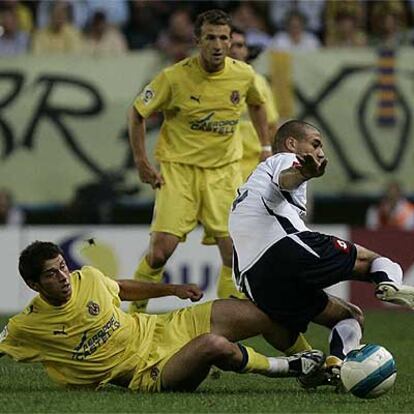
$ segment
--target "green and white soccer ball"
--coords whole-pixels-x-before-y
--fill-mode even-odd
[[[373,344],[367,344],[351,351],[347,354],[340,371],[341,380],[346,390],[360,398],[376,398],[390,390],[394,384],[396,377],[396,366],[395,361],[391,353],[382,346]]]

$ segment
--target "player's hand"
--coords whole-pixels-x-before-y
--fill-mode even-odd
[[[322,176],[325,172],[328,160],[325,158],[320,161],[312,154],[308,153],[308,154],[297,155],[297,158],[300,164],[301,165],[297,167],[301,174],[305,179],[308,179]]]
[[[155,169],[148,161],[139,162],[138,169],[139,176],[142,182],[150,184],[153,189],[160,188],[164,184],[164,180],[160,172]]]
[[[265,160],[269,157],[272,156],[272,152],[268,150],[262,150],[261,154],[260,155],[260,161],[264,161]]]
[[[203,294],[202,290],[196,285],[194,284],[184,284],[182,285],[175,285],[175,290],[174,294],[181,299],[189,299],[193,302],[199,301],[202,298]]]

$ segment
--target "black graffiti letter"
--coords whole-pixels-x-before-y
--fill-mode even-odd
[[[0,99],[0,110],[8,106],[18,95],[23,85],[24,78],[23,74],[16,72],[0,72],[0,81],[4,80],[8,80],[12,82],[12,87],[9,94],[2,99]],[[0,118],[0,129],[2,133],[1,136],[4,142],[3,151],[0,157],[4,159],[9,155],[10,155],[14,148],[14,141],[13,132],[11,128],[4,119]]]
[[[34,113],[25,133],[22,145],[28,148],[32,148],[34,144],[35,134],[37,127],[43,117],[56,126],[58,130],[62,135],[66,144],[73,153],[90,169],[99,176],[103,176],[104,174],[101,168],[86,154],[83,151],[76,141],[73,133],[64,122],[64,116],[69,116],[81,118],[95,115],[99,113],[103,110],[104,106],[102,99],[97,89],[91,84],[81,80],[66,76],[55,76],[47,75],[39,77],[37,83],[45,85],[43,94],[40,99],[37,109]],[[67,86],[84,90],[92,97],[92,103],[87,107],[71,107],[55,105],[51,104],[53,91],[60,87],[58,86]]]

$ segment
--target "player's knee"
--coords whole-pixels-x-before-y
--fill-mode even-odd
[[[225,338],[219,335],[213,334],[207,334],[203,336],[202,350],[207,360],[213,363],[218,360],[222,360],[227,358],[233,355],[234,351],[232,344]]]
[[[375,259],[379,257],[380,256],[376,253],[371,251],[363,247],[359,246],[357,246],[357,257],[354,269],[358,274],[365,275],[369,273],[371,268],[372,263]]]
[[[148,259],[148,263],[152,268],[156,269],[161,267],[164,266],[170,256],[170,254],[163,249],[161,248],[154,248],[149,251],[147,258]]]

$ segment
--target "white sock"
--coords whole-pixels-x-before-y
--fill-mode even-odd
[[[362,335],[362,331],[360,326],[358,322],[354,319],[350,318],[341,321],[335,325],[331,331],[329,338],[330,348],[330,354],[335,356],[343,360],[347,353],[359,346]]]
[[[270,357],[268,358],[269,364],[269,368],[268,375],[276,377],[287,376],[289,372],[289,364],[287,358],[279,357]]]
[[[403,274],[401,266],[397,263],[396,263],[385,257],[380,257],[375,259],[374,259],[371,265],[370,274],[371,280],[377,284],[383,282],[390,281],[394,282],[397,286],[401,286],[402,282]]]

